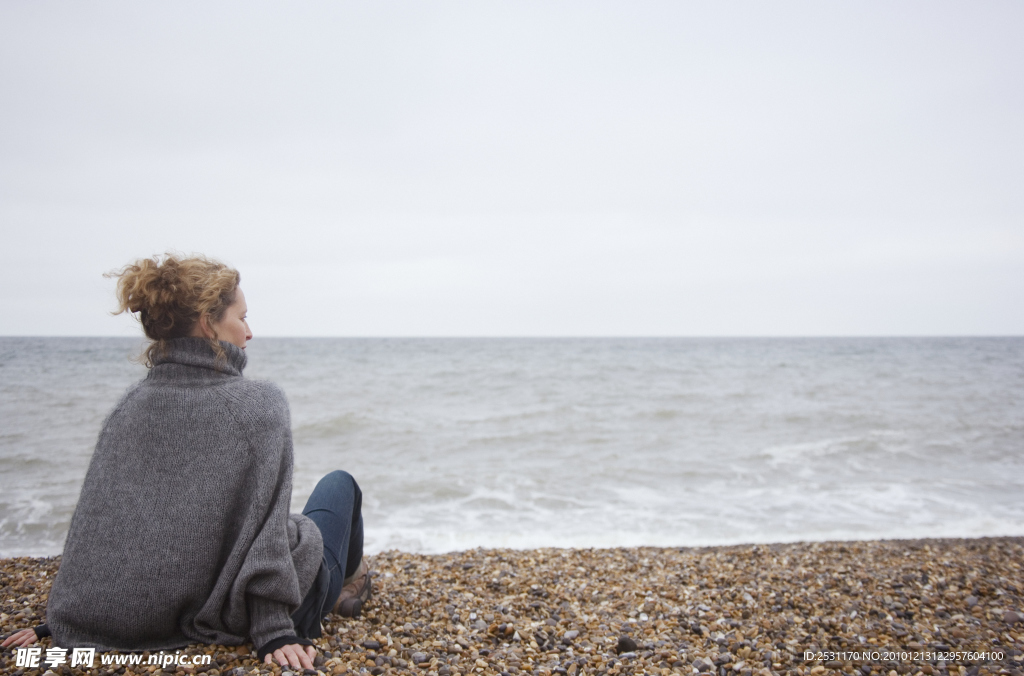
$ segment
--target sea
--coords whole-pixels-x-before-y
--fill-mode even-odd
[[[295,454],[292,508],[299,512],[319,477],[336,468],[350,472],[363,488],[366,549],[432,553],[477,548],[692,546],[808,541],[1024,535],[1024,338],[1000,338],[258,338],[249,344],[246,377],[271,380],[283,388],[290,403]],[[0,557],[59,555],[102,421],[128,386],[147,374],[136,359],[144,346],[134,338],[0,338]]]

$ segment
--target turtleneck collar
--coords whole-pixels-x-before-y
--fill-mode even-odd
[[[241,376],[247,362],[247,357],[242,349],[231,343],[220,341],[220,345],[225,353],[226,360],[218,357],[206,339],[193,337],[186,337],[167,341],[165,350],[159,351],[153,356],[154,369],[163,364],[175,364],[210,369],[228,375]]]

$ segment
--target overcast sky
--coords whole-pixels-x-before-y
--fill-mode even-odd
[[[111,318],[113,282],[100,275],[137,258],[169,250],[205,252],[240,269],[255,334],[268,336],[601,335],[1024,335],[1024,3],[1016,2],[310,2],[53,2],[5,0],[0,9],[0,335],[118,335],[139,331],[125,317]]]

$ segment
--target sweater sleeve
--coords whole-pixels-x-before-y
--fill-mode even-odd
[[[235,593],[244,594],[244,606],[248,615],[249,635],[258,650],[278,639],[294,637],[296,633],[290,615],[300,604],[313,581],[301,579],[314,558],[317,566],[322,555],[322,540],[318,530],[305,531],[301,540],[301,561],[294,560],[296,541],[294,533],[295,525],[289,518],[292,471],[292,444],[288,408],[283,393],[271,383],[252,383],[255,391],[237,414],[248,439],[252,455],[252,469],[259,485],[255,487],[256,504],[252,506],[256,513],[265,515],[244,560],[235,583]]]

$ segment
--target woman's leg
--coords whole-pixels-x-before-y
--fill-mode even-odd
[[[335,471],[326,475],[316,486],[302,512],[317,525],[321,533],[324,545],[324,556],[328,566],[331,580],[325,608],[325,613],[331,609],[341,593],[345,577],[355,572],[363,557],[363,527],[361,513],[361,490],[352,476],[345,471]]]

